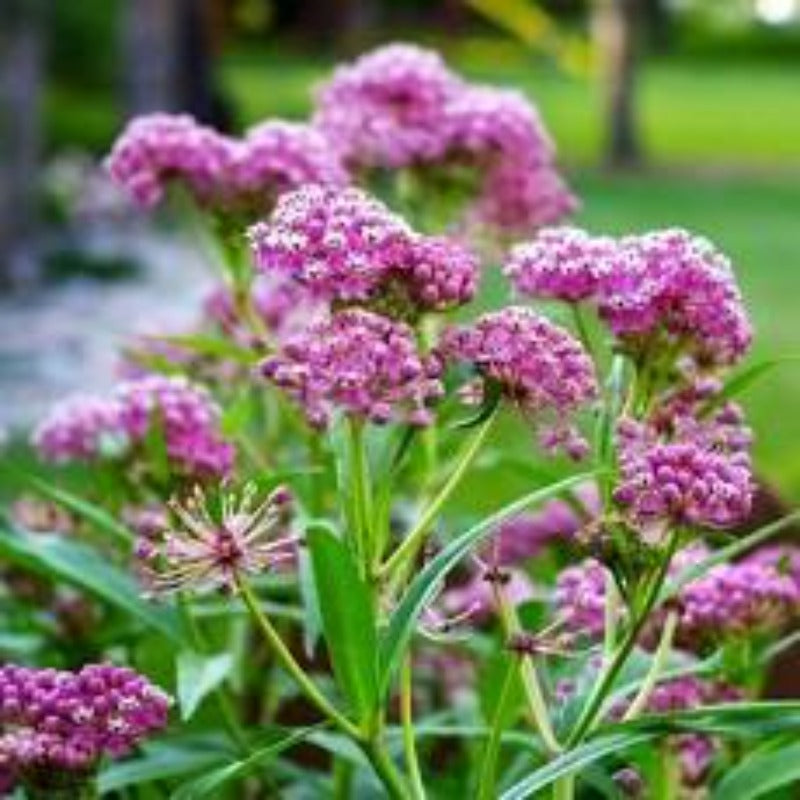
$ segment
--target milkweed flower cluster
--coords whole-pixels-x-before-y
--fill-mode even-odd
[[[711,645],[779,630],[800,616],[800,551],[790,546],[773,546],[760,549],[735,562],[718,564],[680,589],[671,608],[678,617],[674,640],[680,648],[693,652],[703,652]],[[556,613],[573,633],[593,639],[603,635],[607,570],[601,563],[591,558],[564,569],[558,576],[554,598]],[[695,544],[678,552],[670,567],[670,575],[677,577],[712,554],[704,545]],[[662,609],[651,618],[642,635],[642,645],[652,648],[658,640],[666,611]]]
[[[618,424],[619,480],[613,497],[637,526],[644,526],[661,520],[679,526],[695,526],[703,528],[727,528],[745,520],[750,511],[754,489],[749,454],[750,432],[743,424],[739,410],[730,404],[712,419],[700,419],[693,417],[676,417],[671,420],[671,430],[668,434],[647,422],[624,419]]]
[[[124,434],[121,427],[119,406],[108,399],[87,395],[75,395],[55,405],[32,433],[32,443],[43,459],[56,463],[72,461],[91,461],[101,456],[105,449],[112,449]]]
[[[474,367],[486,389],[493,385],[528,417],[547,424],[543,440],[549,446],[561,446],[572,455],[579,457],[585,453],[585,444],[569,420],[573,414],[596,397],[597,391],[595,372],[590,358],[579,342],[563,329],[529,309],[511,306],[496,312],[486,313],[469,326],[455,327],[445,333],[440,347],[445,359],[469,363]]]
[[[717,642],[737,637],[751,637],[757,634],[777,631],[800,616],[800,551],[794,548],[776,546],[762,549],[737,562],[720,564],[713,567],[701,577],[684,587],[679,596],[676,641],[680,646],[693,651],[700,651]]]
[[[444,393],[439,377],[440,367],[437,358],[420,355],[413,331],[408,325],[362,309],[351,309],[335,313],[287,340],[279,352],[264,361],[262,371],[265,377],[298,401],[312,426],[323,427],[329,423],[335,409],[340,408],[350,415],[380,424],[399,418],[415,425],[427,425],[433,420],[429,406]]]
[[[348,164],[361,167],[382,167],[397,168],[419,161],[428,161],[442,156],[441,120],[443,107],[461,87],[461,81],[448,68],[438,53],[413,45],[397,43],[379,48],[360,57],[352,63],[339,66],[330,79],[318,92],[315,122],[328,136]]]
[[[131,669],[107,664],[91,664],[75,672],[7,665],[0,667],[0,769],[19,781],[38,788],[65,788],[80,784],[94,773],[104,756],[118,757],[126,754],[144,739],[166,726],[171,699],[166,694]]]
[[[558,299],[571,303],[586,301],[593,304],[613,333],[635,354],[641,355],[649,345],[651,354],[657,354],[661,345],[690,356],[701,367],[733,364],[747,352],[752,336],[751,328],[729,260],[708,240],[681,229],[668,229],[614,240],[609,237],[595,237],[574,228],[545,230],[535,241],[514,247],[505,271],[519,293],[527,296]]]
[[[249,237],[257,263],[262,271],[287,275],[316,295],[331,301],[346,302],[375,300],[388,312],[395,293],[400,307],[411,305],[413,309],[439,311],[461,305],[472,299],[477,286],[478,262],[468,249],[449,239],[423,236],[412,231],[407,224],[379,201],[357,188],[337,190],[321,186],[308,186],[282,196],[268,222],[260,223],[250,228]]]
[[[134,446],[143,444],[155,425],[161,432],[170,465],[179,472],[197,477],[222,476],[230,472],[235,454],[233,445],[223,439],[219,431],[219,409],[206,390],[182,377],[148,376],[120,383],[111,397],[99,397],[70,399],[56,406],[34,431],[33,442],[43,459],[59,461],[100,459],[105,455],[103,442],[113,442],[115,456],[127,455]]]
[[[140,206],[149,208],[161,202],[169,183],[182,184],[201,206],[228,213],[258,214],[268,211],[280,193],[308,182],[344,185],[348,180],[345,170],[321,133],[309,125],[270,119],[250,129],[242,139],[231,138],[197,122],[190,116],[158,113],[135,118],[120,135],[106,161],[107,168],[114,181]]]
[[[278,487],[265,498],[259,500],[256,486],[248,485],[239,492],[228,491],[222,494],[219,513],[215,511],[205,493],[198,487],[185,501],[173,500],[168,504],[175,522],[166,528],[152,526],[140,528],[136,551],[144,586],[154,595],[189,589],[200,591],[215,589],[233,593],[240,577],[264,572],[295,558],[295,539],[288,534],[293,512],[293,497],[286,487]]]
[[[554,147],[534,108],[521,93],[471,84],[449,70],[437,53],[410,44],[392,44],[364,55],[351,64],[339,67],[319,92],[314,122],[323,130],[352,169],[395,169],[406,167],[425,169],[473,167],[479,175],[479,189],[469,216],[482,223],[506,231],[528,230],[555,222],[574,209],[577,204],[554,168]]]

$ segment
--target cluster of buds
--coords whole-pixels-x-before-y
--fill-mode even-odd
[[[39,789],[65,789],[83,784],[93,776],[104,756],[117,757],[125,755],[142,740],[166,726],[171,702],[168,696],[131,669],[107,664],[93,664],[73,672],[8,665],[0,667],[0,771],[15,780]]]

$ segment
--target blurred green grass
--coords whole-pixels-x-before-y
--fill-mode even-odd
[[[641,71],[640,117],[646,151],[654,161],[698,165],[741,165],[753,167],[775,167],[791,161],[800,166],[800,63],[745,63],[695,62],[671,59],[646,62]],[[591,78],[571,76],[535,61],[518,48],[491,42],[465,43],[448,55],[449,60],[472,78],[523,89],[536,101],[566,163],[583,165],[598,163],[603,141],[598,94]],[[245,125],[271,115],[305,116],[310,108],[310,87],[326,76],[334,62],[269,51],[232,53],[222,61],[221,78]]]

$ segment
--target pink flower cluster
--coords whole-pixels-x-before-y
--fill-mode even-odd
[[[44,459],[57,461],[92,460],[103,456],[102,443],[107,440],[116,442],[118,454],[134,445],[143,443],[155,423],[162,428],[166,451],[172,467],[196,477],[226,475],[232,466],[235,453],[233,446],[222,438],[218,430],[219,410],[206,390],[182,378],[151,375],[119,384],[112,398],[83,398],[68,400],[55,407],[34,433],[33,442]]]
[[[116,393],[121,410],[120,415],[121,423],[132,441],[143,441],[154,422],[162,426],[165,445],[170,461],[189,474],[222,476],[230,472],[234,457],[234,447],[222,439],[218,431],[219,410],[205,388],[191,383],[183,377],[167,377],[153,375],[120,384]]]
[[[692,356],[699,365],[727,365],[737,362],[748,349],[753,334],[729,260],[706,239],[680,229],[669,229],[615,240],[608,237],[594,237],[573,227],[544,231],[535,241],[515,247],[505,271],[519,293],[535,297],[554,298],[569,302],[590,301],[614,334],[637,353],[654,337],[668,336],[667,343]]]
[[[266,121],[249,130],[242,139],[229,138],[187,116],[158,113],[139,117],[131,121],[115,143],[106,163],[112,177],[138,205],[149,208],[161,201],[168,183],[175,182],[185,185],[199,204],[223,211],[256,214],[269,210],[280,193],[308,182],[323,183],[341,186],[348,182],[347,174],[322,133],[309,125],[278,120]]]
[[[39,786],[56,786],[91,775],[104,756],[118,757],[127,753],[143,739],[166,726],[171,701],[167,695],[131,669],[105,664],[92,664],[73,672],[8,665],[0,667],[0,769],[27,783]]]
[[[106,445],[111,446],[124,435],[120,427],[118,405],[104,398],[81,394],[72,396],[54,406],[32,433],[32,443],[42,458],[48,461],[57,463],[75,460],[88,461],[100,457]]]
[[[684,648],[701,651],[709,643],[734,636],[751,636],[756,633],[777,630],[800,616],[800,551],[793,548],[776,546],[760,550],[738,562],[717,565],[682,590],[679,597],[679,616],[676,640]]]
[[[671,420],[671,431],[665,432],[651,423],[624,419],[618,424],[619,481],[613,497],[636,525],[645,527],[650,523],[662,521],[677,525],[717,528],[731,527],[747,518],[750,511],[754,488],[749,454],[750,434],[743,424],[738,409],[729,405],[712,419],[700,419],[678,416]]]
[[[148,209],[161,201],[167,184],[173,181],[183,182],[200,203],[209,203],[217,193],[221,177],[229,167],[231,156],[230,143],[215,131],[197,123],[191,116],[157,113],[134,118],[117,139],[106,161],[106,166],[113,180],[124,189],[134,202]]]
[[[575,201],[553,166],[554,148],[534,108],[521,93],[468,83],[449,70],[437,53],[412,45],[392,44],[362,56],[352,64],[340,67],[319,93],[315,120],[353,168],[377,168],[470,166],[481,174],[481,184],[471,215],[482,223],[509,231],[527,230],[554,222],[575,209]]]
[[[567,629],[573,633],[587,636],[593,639],[601,639],[605,626],[605,599],[607,570],[601,563],[593,559],[588,559],[580,563],[566,568],[558,574],[554,595],[554,604],[557,617],[563,621]]]
[[[428,405],[442,395],[443,389],[439,380],[439,365],[437,359],[424,357],[418,352],[413,330],[405,324],[365,310],[352,309],[339,312],[313,324],[284,343],[281,351],[264,362],[262,368],[264,376],[294,397],[303,409],[311,425],[322,427],[327,425],[335,408],[341,408],[349,414],[380,424],[399,417],[417,425],[429,424],[432,418]]]
[[[476,257],[460,244],[443,238],[426,237],[413,232],[402,219],[391,212],[378,200],[355,188],[339,189],[311,185],[282,196],[269,220],[252,226],[248,235],[259,267],[264,271],[288,275],[317,296],[333,301],[368,301],[399,287],[408,301],[420,309],[440,311],[468,302],[476,292],[478,268]]]
[[[503,394],[527,415],[547,423],[544,443],[551,447],[561,446],[577,458],[583,454],[586,445],[569,423],[570,417],[582,406],[594,399],[597,393],[596,379],[591,359],[577,340],[564,330],[528,308],[511,306],[479,317],[472,325],[449,329],[443,336],[441,350],[445,358],[472,364],[483,382],[497,385]]]
[[[441,121],[443,108],[462,83],[448,68],[438,53],[409,44],[390,44],[361,56],[352,63],[339,66],[327,83],[320,88],[317,99],[317,109],[314,121],[325,132],[347,162],[356,166],[398,168],[417,161],[427,161],[439,158],[442,154]]]

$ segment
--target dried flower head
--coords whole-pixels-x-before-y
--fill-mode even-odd
[[[217,588],[227,591],[235,591],[240,576],[261,573],[294,558],[295,539],[288,534],[292,511],[291,493],[284,487],[277,488],[259,502],[256,485],[248,485],[240,492],[223,492],[217,504],[213,504],[199,487],[184,501],[172,500],[169,505],[174,521],[172,525],[158,531],[142,531],[137,543],[136,555],[139,560],[144,584],[154,594],[185,590],[204,591]]]

